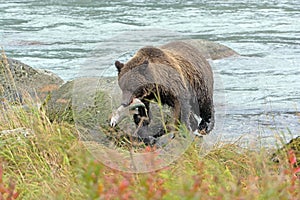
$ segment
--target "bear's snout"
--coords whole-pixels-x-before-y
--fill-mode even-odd
[[[122,93],[122,100],[121,105],[125,107],[129,106],[132,102],[133,98],[133,96],[131,92],[126,92],[128,91]]]

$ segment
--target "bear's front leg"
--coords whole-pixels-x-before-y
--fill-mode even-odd
[[[185,125],[187,129],[187,130],[192,131],[189,120],[190,116],[191,107],[188,100],[186,98],[182,98],[176,101],[175,100],[174,109],[174,120],[175,120],[174,124],[176,129],[178,129],[180,124]]]
[[[190,123],[190,119],[191,107],[189,103],[189,100],[185,99],[184,98],[181,102],[181,113],[180,120],[181,124],[184,124],[186,126],[187,130],[192,131],[192,129]]]
[[[212,130],[214,127],[215,122],[214,117],[214,109],[212,106],[210,110],[209,109],[209,114],[205,115],[202,114],[202,116],[200,115],[202,119],[198,127],[198,131],[201,135],[205,135],[212,131]]]
[[[212,106],[211,110],[211,114],[210,118],[208,122],[207,133],[209,133],[213,129],[215,124],[214,111],[214,107]]]

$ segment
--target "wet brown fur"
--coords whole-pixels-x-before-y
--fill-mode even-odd
[[[180,41],[169,43],[158,48],[156,47],[145,47],[139,50],[134,56],[134,57],[124,64],[116,62],[116,66],[119,72],[118,76],[119,84],[123,92],[126,89],[130,89],[131,83],[137,85],[152,81],[161,85],[169,86],[161,89],[161,94],[167,94],[162,96],[168,98],[180,97],[185,95],[185,91],[190,90],[192,97],[196,99],[197,103],[191,106],[192,111],[195,111],[195,114],[200,115],[203,120],[208,123],[213,121],[213,74],[209,64],[196,48],[189,44]],[[189,100],[185,101],[181,99],[180,101],[174,99],[174,118],[180,121],[180,117],[183,108],[188,106],[182,104],[190,104]],[[146,74],[142,74],[137,69],[146,64],[145,71]],[[167,80],[166,78],[170,74],[173,74]],[[147,92],[149,88],[145,88],[144,92]],[[146,76],[152,77],[148,79]]]

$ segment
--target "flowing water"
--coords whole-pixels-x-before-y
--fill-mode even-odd
[[[19,60],[33,67],[47,69],[57,74],[67,81],[82,75],[116,75],[116,70],[111,66],[115,59],[128,57],[126,53],[148,44],[161,44],[173,39],[205,39],[221,43],[230,47],[242,55],[238,58],[230,58],[211,62],[215,75],[215,88],[217,120],[217,127],[214,133],[223,136],[223,140],[235,140],[240,137],[244,137],[245,141],[254,141],[258,138],[265,138],[263,146],[267,144],[274,135],[286,133],[286,139],[300,135],[300,22],[300,0],[217,0],[213,1],[203,0],[176,1],[166,0],[122,0],[104,1],[82,0],[53,0],[49,1],[27,0],[0,0],[0,44],[8,56]]]

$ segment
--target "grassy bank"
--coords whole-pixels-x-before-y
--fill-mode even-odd
[[[77,137],[78,133],[74,126],[66,123],[50,123],[43,110],[33,105],[25,109],[19,106],[1,106],[0,123],[0,129],[2,133],[0,137],[0,199],[5,199],[10,196],[19,199],[300,199],[300,180],[295,176],[297,168],[292,151],[288,154],[283,153],[279,163],[273,162],[269,151],[262,149],[253,151],[232,144],[220,145],[216,147],[205,156],[200,156],[201,150],[193,143],[186,152],[175,162],[160,171],[142,174],[126,174],[106,167],[100,162],[94,159]],[[3,130],[12,130],[16,132],[3,132]]]
[[[140,174],[133,174],[117,171],[107,167],[93,157],[79,138],[79,133],[73,124],[62,122],[50,122],[43,107],[37,107],[35,102],[29,98],[25,98],[20,102],[9,102],[5,99],[0,99],[0,200],[7,199],[97,199],[213,199],[300,199],[300,179],[296,176],[299,170],[296,160],[300,149],[299,140],[295,146],[290,145],[279,152],[276,158],[280,162],[275,162],[271,159],[274,152],[263,148],[254,150],[242,148],[235,144],[220,144],[214,147],[209,153],[204,156],[202,150],[197,143],[192,144],[180,158],[165,168],[155,172]],[[9,73],[6,77],[9,81],[12,78]],[[147,152],[149,147],[144,147]],[[2,91],[0,86],[0,95]]]

